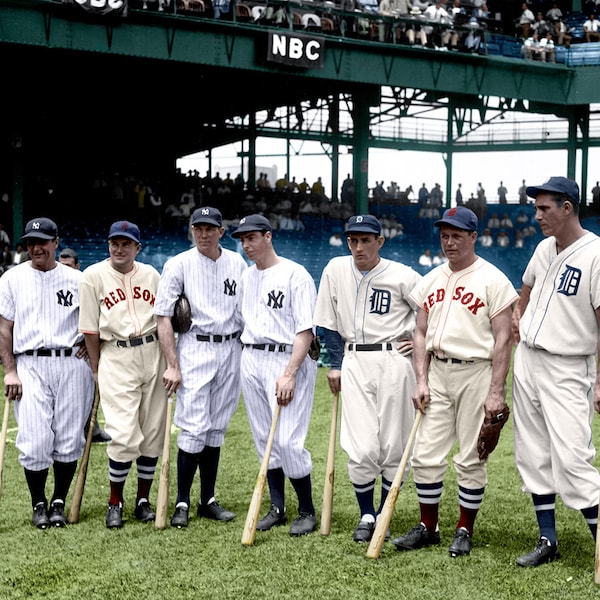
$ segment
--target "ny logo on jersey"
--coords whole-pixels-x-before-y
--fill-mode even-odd
[[[369,298],[370,304],[370,308],[369,312],[372,314],[386,314],[390,312],[391,298],[391,293],[387,290],[372,288],[373,292]]]
[[[224,293],[225,295],[234,296],[236,295],[237,284],[235,280],[231,282],[228,277],[224,282]]]
[[[59,290],[56,294],[58,304],[67,307],[73,306],[73,293],[67,289],[67,291]]]
[[[580,284],[582,272],[580,269],[566,265],[566,268],[560,276],[559,284],[557,292],[568,296],[576,295]]]
[[[275,309],[279,309],[283,307],[283,301],[285,297],[284,293],[281,291],[275,292],[277,291],[273,290],[268,294],[268,306]]]

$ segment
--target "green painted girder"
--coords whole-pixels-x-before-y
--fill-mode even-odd
[[[267,30],[259,27],[209,19],[192,19],[144,11],[131,11],[126,19],[94,19],[58,2],[46,0],[5,0],[0,3],[0,43],[14,44],[187,63],[234,70],[241,69],[266,75],[291,74],[300,79],[327,80],[341,83],[418,88],[452,94],[498,96],[523,99],[557,105],[583,105],[600,102],[600,67],[570,67],[560,64],[542,64],[509,58],[444,52],[325,36],[325,58],[323,69],[292,70],[268,64],[262,59],[266,54]]]

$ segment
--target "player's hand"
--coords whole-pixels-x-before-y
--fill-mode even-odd
[[[520,341],[519,324],[521,316],[519,308],[516,306],[512,314],[511,321],[511,328],[512,340],[514,344],[518,344]]]
[[[415,409],[419,410],[420,412],[424,413],[430,401],[430,395],[428,386],[425,384],[417,384],[415,391],[412,397],[413,402]]]
[[[329,387],[331,391],[334,395],[338,394],[341,390],[341,370],[334,369],[330,369],[327,375],[327,379]]]
[[[11,401],[20,400],[22,396],[22,384],[15,370],[5,374],[4,380],[5,390],[5,394],[8,400]]]
[[[413,355],[413,339],[402,338],[397,340],[397,344],[396,348],[399,353],[407,357]]]
[[[174,367],[170,367],[165,370],[162,380],[164,387],[168,395],[170,395],[176,392],[181,383],[182,379],[181,373],[180,369]]]
[[[295,376],[287,375],[283,375],[276,380],[276,395],[278,404],[282,406],[286,406],[293,400],[296,381]]]
[[[78,349],[76,353],[76,357],[80,359],[87,359],[88,357],[88,353],[87,348],[84,341],[79,344],[76,345]]]
[[[484,406],[485,413],[486,417],[490,418],[494,418],[499,412],[501,412],[506,405],[505,399],[503,393],[498,393],[490,391],[487,396]]]

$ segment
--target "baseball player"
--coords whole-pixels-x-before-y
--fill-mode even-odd
[[[85,444],[83,429],[92,404],[94,382],[88,362],[79,356],[84,337],[78,332],[80,272],[57,263],[55,258],[58,245],[58,229],[53,221],[44,217],[33,219],[26,224],[24,237],[31,260],[12,268],[0,278],[0,356],[4,369],[5,395],[13,402],[18,429],[16,445],[20,452],[19,460],[24,469],[33,507],[32,524],[42,529],[52,526],[62,527],[66,524],[65,501]],[[45,488],[50,466],[54,475],[54,491],[48,507]]]
[[[355,542],[369,542],[374,532],[376,517],[383,507],[410,433],[415,414],[411,398],[414,391],[415,379],[411,356],[416,307],[409,302],[409,293],[422,278],[413,269],[396,262],[380,258],[379,252],[384,243],[381,224],[373,215],[358,215],[348,219],[345,232],[351,256],[333,258],[322,272],[314,318],[315,324],[322,327],[331,362],[328,378],[329,387],[334,394],[344,391],[340,439],[341,445],[348,455],[348,471],[360,509],[360,520],[352,536]],[[376,512],[374,504],[374,490],[377,478],[381,475],[381,503]]]
[[[449,551],[452,557],[470,554],[475,519],[482,502],[487,481],[486,463],[480,460],[477,448],[478,437],[485,416],[493,417],[505,407],[505,382],[511,357],[511,309],[519,297],[507,277],[501,271],[475,254],[478,219],[470,209],[460,206],[445,211],[442,218],[434,223],[440,230],[441,247],[449,261],[428,273],[410,295],[419,307],[414,339],[414,361],[416,376],[416,388],[413,397],[414,406],[425,413],[416,436],[412,463],[421,516],[420,523],[406,534],[392,541],[399,550],[412,550],[440,543],[438,510],[443,488],[443,479],[448,466],[447,457],[455,442],[459,442],[459,452],[452,458],[457,474],[460,516]]]
[[[60,263],[80,271],[80,265],[77,251],[70,248],[65,248],[60,251],[58,259]],[[101,429],[97,420],[96,420],[93,433],[92,441],[95,443],[102,443],[107,442],[111,439],[106,432]],[[84,357],[87,358],[87,352],[84,345],[80,351],[80,357]],[[89,426],[91,415],[89,415],[84,431],[85,436],[87,437],[87,433]]]
[[[600,412],[600,381],[597,375],[597,362],[600,310],[600,239],[594,234],[583,229],[579,220],[579,188],[576,182],[563,177],[551,177],[544,185],[526,187],[527,195],[535,199],[535,217],[546,238],[537,247],[524,273],[521,297],[513,317],[513,336],[518,344],[514,355],[513,392],[515,450],[516,465],[523,482],[523,491],[531,494],[539,528],[539,539],[533,551],[516,559],[518,565],[534,567],[558,558],[555,518],[555,499],[558,492],[567,507],[581,511],[594,537],[597,530],[600,475],[592,463],[595,455],[591,426],[594,410]]]
[[[277,255],[272,244],[272,226],[263,215],[254,214],[241,219],[239,226],[232,235],[240,240],[246,256],[255,263],[242,274],[242,314],[244,322],[241,373],[242,390],[257,453],[262,461],[276,403],[282,406],[273,444],[267,476],[271,501],[270,511],[257,523],[257,530],[267,530],[287,523],[284,492],[285,477],[288,477],[298,497],[298,516],[291,525],[290,535],[297,536],[312,533],[316,527],[315,511],[312,498],[312,462],[310,454],[304,446],[312,409],[317,369],[316,363],[307,354],[313,335],[312,317],[316,296],[315,285],[309,273],[300,265]]]
[[[215,486],[221,448],[227,427],[239,401],[240,389],[239,375],[241,351],[240,336],[242,324],[239,302],[239,286],[242,273],[246,268],[246,263],[239,254],[222,248],[219,242],[224,234],[221,211],[211,207],[202,207],[193,212],[191,224],[195,247],[172,258],[166,262],[160,279],[154,311],[157,316],[159,339],[168,366],[163,375],[163,383],[168,393],[178,392],[174,421],[181,430],[178,437],[178,456],[177,460],[178,490],[175,512],[170,523],[177,527],[187,527],[190,502],[190,491],[196,471],[200,470],[201,494],[197,515],[228,522],[236,515],[222,507],[215,499]],[[176,300],[184,290],[189,301],[192,315],[192,325],[189,331],[179,335],[176,343],[171,320]]]
[[[81,306],[79,328],[84,333],[92,370],[100,391],[100,397],[107,433],[112,437],[107,447],[109,462],[110,497],[106,518],[106,527],[119,529],[123,524],[123,487],[135,459],[138,477],[135,517],[142,522],[154,521],[155,515],[149,503],[149,495],[159,455],[162,451],[167,402],[165,390],[162,384],[165,362],[158,343],[154,306],[159,274],[153,267],[134,261],[140,249],[140,229],[129,221],[118,221],[111,225],[108,236],[109,259],[88,267],[84,272],[80,285]]]

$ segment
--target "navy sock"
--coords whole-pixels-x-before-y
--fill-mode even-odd
[[[377,514],[381,513],[389,492],[392,482],[385,479],[382,475],[381,490],[381,495],[380,504],[378,509]]]
[[[47,469],[43,469],[39,471],[35,471],[24,469],[26,479],[31,496],[32,502],[32,506],[35,507],[39,502],[43,502],[46,507],[47,504],[47,499],[45,493],[45,487],[49,470]]]
[[[54,480],[54,491],[51,502],[57,499],[64,501],[62,502],[64,503],[77,468],[77,461],[67,462],[69,463],[59,462],[55,461],[53,466]]]
[[[540,533],[540,537],[545,537],[552,545],[556,545],[557,541],[555,518],[555,501],[556,495],[552,494],[542,495],[532,494],[532,498]]]
[[[302,478],[296,479],[290,478],[290,481],[296,492],[298,497],[298,509],[299,513],[307,513],[313,515],[315,514],[314,504],[312,498],[312,485],[310,474]]]
[[[187,453],[179,448],[177,458],[177,478],[178,490],[176,504],[184,501],[190,507],[190,492],[199,462],[199,453]]]
[[[599,509],[598,505],[596,505],[591,507],[580,510],[586,521],[595,541],[597,533],[598,515]]]
[[[203,505],[208,503],[215,495],[215,490],[216,480],[220,455],[220,447],[215,447],[206,446],[199,456],[199,461],[201,488],[201,493],[200,498]]]
[[[374,495],[375,479],[365,484],[353,484],[354,489],[357,501],[358,502],[361,516],[370,515],[375,516],[374,501]]]
[[[271,503],[282,511],[285,511],[285,476],[282,468],[277,468],[267,470],[267,478],[269,489]]]

